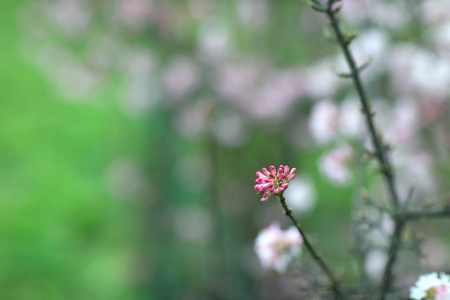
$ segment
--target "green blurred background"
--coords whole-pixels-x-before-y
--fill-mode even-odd
[[[253,242],[259,230],[278,220],[285,228],[288,224],[275,200],[261,205],[253,189],[256,170],[271,165],[288,164],[296,167],[312,181],[316,192],[317,204],[312,212],[301,216],[301,223],[307,228],[318,248],[338,267],[336,271],[351,282],[357,278],[357,268],[349,258],[349,226],[355,187],[339,187],[326,182],[317,167],[317,161],[324,150],[309,146],[300,149],[292,145],[286,124],[247,121],[247,142],[236,147],[223,147],[210,133],[188,139],[177,132],[173,120],[178,117],[176,109],[158,103],[142,117],[134,118],[124,113],[118,103],[122,78],[116,72],[99,90],[84,97],[82,101],[76,101],[59,90],[45,73],[33,63],[33,46],[25,42],[26,32],[21,21],[21,10],[33,1],[2,0],[0,7],[0,200],[0,299],[19,300],[131,299],[272,299],[281,290],[294,289],[292,284],[286,288],[281,282],[285,277],[262,272],[253,250]],[[298,22],[304,3],[296,1],[273,2],[269,25],[263,33],[249,34],[233,24],[232,4],[222,3],[222,11],[240,51],[257,61],[269,57],[277,67],[295,66],[335,51],[321,36],[321,23]],[[192,40],[188,37],[180,43],[149,41],[152,49],[161,53],[162,61],[179,52],[192,53]],[[302,104],[291,110],[286,122],[300,118],[300,125],[304,125],[311,104]],[[304,145],[312,140],[300,129],[295,136]]]

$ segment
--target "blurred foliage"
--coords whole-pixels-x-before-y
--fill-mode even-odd
[[[213,133],[207,131],[192,138],[181,135],[176,123],[181,108],[195,105],[196,95],[185,104],[165,106],[164,98],[139,117],[130,116],[119,100],[126,76],[119,70],[110,70],[100,88],[77,100],[54,86],[49,76],[29,63],[37,57],[27,57],[38,45],[24,43],[23,6],[33,2],[3,0],[0,12],[0,88],[2,97],[0,115],[0,220],[0,298],[15,300],[130,299],[273,299],[283,285],[275,273],[261,271],[253,249],[253,241],[258,232],[275,220],[285,227],[289,224],[274,199],[262,205],[253,190],[255,171],[264,166],[286,164],[293,166],[312,181],[316,192],[317,205],[310,214],[299,214],[300,221],[329,262],[338,267],[338,273],[351,282],[358,279],[357,269],[349,256],[349,230],[354,198],[358,195],[355,186],[342,187],[330,184],[319,171],[318,162],[325,150],[314,147],[306,128],[312,104],[307,102],[295,103],[281,121],[255,120],[243,112],[242,118],[248,132],[246,142],[232,147],[220,143]],[[273,68],[289,69],[332,54],[334,50],[322,37],[323,20],[311,22],[302,10],[305,6],[302,2],[290,0],[282,3],[270,1],[271,13],[265,30],[254,32],[244,31],[236,21],[235,2],[220,2],[221,16],[230,31],[241,61],[265,61]],[[197,24],[191,23],[180,40],[154,38],[152,30],[141,32],[143,36],[124,34],[127,47],[134,41],[140,47],[147,46],[158,54],[158,62],[166,62],[176,55],[190,55],[195,51]],[[75,45],[63,40],[78,56],[83,56],[85,39]],[[217,111],[229,111],[233,105],[213,102]],[[90,33],[93,40],[106,21],[99,17],[99,25]],[[214,98],[216,94],[205,87],[199,93]],[[299,140],[303,148],[293,145],[292,139]],[[213,76],[207,72],[201,77],[206,80]],[[307,255],[300,259],[308,268]]]

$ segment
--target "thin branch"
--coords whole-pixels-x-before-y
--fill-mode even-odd
[[[331,288],[333,292],[336,299],[344,299],[342,290],[338,282],[333,274],[319,255],[305,234],[300,226],[292,215],[292,210],[287,206],[286,201],[282,193],[279,197],[280,202],[284,210],[285,215],[290,218],[293,223],[301,235],[305,246],[311,255],[314,260],[325,274],[331,283]]]
[[[317,11],[321,12],[327,15],[336,37],[336,39],[344,55],[346,61],[351,71],[345,74],[345,77],[351,78],[359,96],[367,127],[369,131],[374,149],[374,155],[380,164],[380,168],[388,188],[391,202],[394,209],[393,218],[395,222],[395,228],[391,238],[390,248],[388,253],[389,257],[384,270],[380,288],[379,300],[384,300],[390,288],[392,280],[392,270],[396,260],[401,244],[401,236],[407,221],[423,218],[430,218],[450,216],[450,208],[439,211],[418,212],[410,213],[403,213],[404,208],[400,204],[400,200],[395,182],[395,178],[388,154],[388,149],[383,143],[376,129],[373,118],[374,114],[370,105],[360,78],[360,74],[361,68],[357,67],[349,46],[354,36],[347,36],[342,30],[336,15],[340,9],[334,9],[333,4],[339,1],[333,0],[328,0],[326,5],[315,1],[313,7]]]
[[[358,69],[349,48],[349,43],[341,29],[339,22],[336,16],[333,7],[334,0],[329,0],[325,12],[329,19],[336,36],[338,42],[350,69],[350,74],[360,99],[367,126],[375,149],[375,155],[378,160],[388,188],[392,205],[393,205],[396,216],[394,233],[391,238],[391,242],[389,250],[389,257],[385,267],[383,277],[381,282],[379,299],[384,300],[392,281],[392,270],[397,257],[397,254],[400,247],[402,232],[404,228],[405,220],[398,217],[401,209],[399,198],[395,183],[395,179],[389,157],[376,130],[373,118],[374,113],[372,111],[359,75],[360,69]]]
[[[410,221],[422,219],[426,218],[430,219],[431,218],[442,218],[449,217],[450,215],[450,207],[446,207],[446,208],[439,210],[428,211],[416,212],[409,212],[402,215],[402,216],[405,220]]]
[[[330,21],[340,47],[350,69],[350,74],[359,96],[366,121],[375,150],[375,154],[381,166],[381,170],[383,174],[389,189],[391,201],[396,211],[399,209],[399,197],[395,185],[395,179],[389,158],[383,146],[376,129],[373,120],[373,114],[367,96],[360,79],[359,72],[360,71],[356,66],[354,59],[349,49],[348,44],[340,27],[339,21],[336,17],[331,4],[326,8],[326,13]]]

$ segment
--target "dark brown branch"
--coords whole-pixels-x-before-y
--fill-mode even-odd
[[[290,218],[292,222],[295,226],[301,235],[305,246],[311,255],[314,260],[325,274],[331,283],[331,289],[335,295],[335,299],[344,299],[342,291],[338,282],[333,274],[319,255],[305,234],[300,226],[292,215],[292,210],[287,206],[286,201],[283,195],[279,195],[280,202],[284,210],[285,215]]]
[[[406,213],[402,216],[405,220],[410,221],[422,219],[441,218],[450,217],[450,207],[446,207],[446,208],[439,210],[428,211],[416,212],[410,212]]]
[[[367,126],[371,137],[372,143],[375,149],[375,155],[380,165],[382,173],[389,191],[390,197],[396,216],[401,212],[400,203],[398,194],[395,183],[395,179],[389,157],[375,127],[373,119],[373,113],[359,75],[360,69],[357,68],[355,61],[349,49],[349,43],[341,29],[340,25],[333,8],[334,0],[329,0],[325,13],[328,17],[346,61],[350,69],[350,74],[360,99]],[[394,233],[391,238],[391,242],[389,250],[389,257],[384,272],[380,288],[379,300],[384,300],[392,281],[392,270],[396,260],[401,241],[401,237],[405,221],[401,218],[395,217],[395,226]]]
[[[338,42],[350,69],[350,75],[352,79],[359,96],[366,122],[375,150],[375,155],[379,162],[390,193],[390,198],[395,210],[398,211],[399,207],[399,197],[395,185],[395,179],[389,158],[383,146],[376,129],[373,120],[373,114],[364,88],[360,79],[359,70],[356,66],[354,59],[349,49],[348,44],[340,27],[339,21],[336,17],[331,4],[327,8],[326,12],[336,36]]]

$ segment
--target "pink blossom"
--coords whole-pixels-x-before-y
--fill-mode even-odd
[[[258,171],[256,174],[258,178],[255,180],[256,184],[254,188],[259,194],[263,195],[260,202],[265,202],[272,195],[279,195],[283,193],[288,187],[291,180],[295,178],[296,167],[291,170],[286,166],[280,165],[277,171],[273,164],[270,168],[270,173],[266,168],[262,168],[262,172]]]
[[[152,8],[152,3],[147,0],[122,0],[118,3],[117,10],[118,14],[121,19],[125,22],[131,25],[136,25],[144,22],[150,15]]]
[[[315,207],[316,203],[316,192],[313,183],[308,178],[296,176],[289,184],[289,189],[285,193],[286,201],[290,208],[291,207],[296,214],[304,214],[310,212]]]
[[[350,145],[344,144],[331,151],[323,156],[320,161],[320,168],[324,175],[330,180],[334,183],[340,185],[344,185],[348,183],[352,177],[351,172],[349,168],[349,164],[353,156],[353,150]]]
[[[312,135],[317,142],[322,145],[330,143],[336,139],[339,134],[348,138],[357,138],[361,133],[364,127],[363,120],[358,99],[348,98],[339,107],[329,100],[323,100],[319,102],[313,107],[309,123],[309,127]]]
[[[198,86],[199,82],[199,71],[197,66],[194,61],[189,58],[185,57],[176,57],[170,61],[163,75],[163,85],[167,93],[173,101],[179,101],[185,97]]]
[[[297,256],[301,253],[301,246],[303,242],[302,237],[295,227],[293,226],[284,231],[280,229],[279,223],[272,223],[269,227],[261,231],[256,239],[254,248],[261,262],[262,267],[266,269],[274,269],[282,274],[287,270],[288,266],[293,260]]]
[[[335,139],[337,134],[338,129],[339,117],[339,111],[337,107],[334,103],[329,100],[322,100],[315,105],[312,111],[310,120],[309,121],[309,126],[312,134],[318,143],[323,145],[328,143]]]
[[[368,252],[366,257],[365,259],[364,266],[366,270],[369,277],[375,280],[380,280],[383,274],[385,264],[386,264],[387,259],[387,255],[385,251],[375,249]]]

